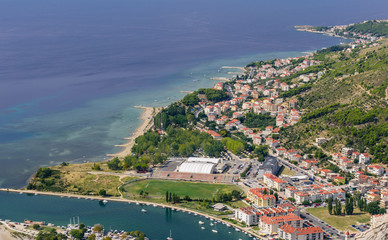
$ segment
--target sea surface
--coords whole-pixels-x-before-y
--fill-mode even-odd
[[[185,96],[180,92],[211,86],[215,83],[210,77],[226,77],[232,69],[221,69],[222,66],[243,66],[252,61],[275,58],[301,56],[306,52],[337,44],[345,40],[322,35],[295,31],[293,25],[326,25],[347,24],[367,19],[388,18],[388,1],[382,0],[363,1],[359,0],[296,0],[292,1],[284,0],[265,1],[261,0],[214,0],[210,1],[196,0],[117,0],[113,1],[99,0],[68,0],[64,1],[40,0],[0,0],[0,187],[23,187],[37,168],[67,162],[100,161],[106,159],[106,154],[120,151],[114,145],[124,143],[140,122],[139,117],[141,110],[132,108],[136,105],[153,106],[164,106]]]
[[[64,198],[49,196],[22,195],[15,193],[0,192],[0,219],[9,219],[16,222],[23,222],[25,219],[37,221],[43,221],[59,226],[67,226],[70,222],[79,221],[91,226],[101,223],[107,232],[111,229],[116,230],[132,231],[139,230],[145,233],[151,240],[164,240],[171,234],[175,240],[194,240],[203,239],[210,240],[241,239],[243,240],[254,239],[243,233],[235,231],[234,227],[228,227],[220,223],[215,223],[202,216],[180,212],[167,208],[139,205],[110,201],[105,205],[96,200],[74,199]],[[216,233],[212,232],[213,229],[219,231]],[[148,210],[143,214],[142,209]],[[205,222],[200,226],[199,221]],[[202,231],[201,227],[206,227]],[[209,225],[213,222],[214,226]]]

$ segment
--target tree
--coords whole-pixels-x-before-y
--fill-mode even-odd
[[[334,215],[341,215],[342,213],[342,208],[340,200],[339,202],[338,199],[335,199],[335,202]]]
[[[147,236],[142,232],[137,230],[135,231],[133,231],[129,233],[130,235],[136,238],[136,240],[145,240],[143,239]]]
[[[187,201],[191,201],[193,200],[189,197],[191,196],[185,195],[184,200]]]
[[[38,224],[33,224],[32,228],[35,230],[39,230],[40,229],[40,225]]]
[[[118,157],[116,157],[114,158],[107,163],[109,169],[114,170],[121,170],[122,168],[121,164],[120,166],[120,161]]]
[[[278,200],[278,193],[276,192],[275,191],[274,195],[276,199],[277,202]]]
[[[39,232],[36,238],[36,240],[63,240],[68,239],[66,235],[59,233],[58,235],[55,229],[52,229],[48,232],[43,230]]]
[[[169,195],[168,191],[166,191],[166,195],[165,200],[167,202],[169,202]]]
[[[92,170],[99,171],[101,170],[101,167],[99,163],[94,163],[92,169]]]
[[[52,176],[53,172],[53,170],[49,168],[43,167],[44,168],[39,168],[36,174],[36,177],[39,178],[44,179],[49,177]]]
[[[98,193],[100,196],[106,196],[106,190],[104,189],[100,189]]]
[[[240,199],[241,195],[239,191],[235,190],[233,190],[232,193],[231,192],[233,198],[237,200]]]
[[[70,231],[70,234],[73,238],[81,240],[84,236],[84,231],[80,229],[74,229]]]
[[[310,205],[311,204],[310,201],[306,200],[305,200],[301,203],[304,205]]]
[[[99,232],[103,231],[103,226],[100,224],[95,224],[93,228],[93,229],[95,232]]]
[[[330,215],[332,215],[333,209],[333,198],[331,197],[327,199],[328,207],[328,211]]]
[[[350,198],[346,198],[345,207],[345,211],[347,215],[352,215],[353,213],[354,208],[353,203],[353,199],[351,196]]]
[[[379,206],[379,202],[377,200],[376,202],[372,202],[368,204],[367,203],[366,210],[366,211],[372,215],[378,214],[382,214],[385,213],[385,209],[384,208],[380,208]]]
[[[96,239],[96,235],[94,233],[88,236],[88,240],[95,240]]]
[[[296,201],[295,198],[289,197],[291,198],[286,199],[292,202],[295,202]]]

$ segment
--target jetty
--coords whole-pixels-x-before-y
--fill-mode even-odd
[[[225,69],[238,69],[245,72],[247,70],[243,67],[239,67],[229,66],[223,66],[220,68]]]
[[[212,79],[210,80],[219,81],[230,81],[230,79],[225,77],[213,77],[209,79]]]

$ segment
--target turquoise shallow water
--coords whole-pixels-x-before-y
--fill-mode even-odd
[[[163,106],[182,97],[181,90],[192,90],[213,85],[209,78],[216,76],[225,76],[226,71],[218,71],[222,65],[243,65],[253,60],[299,55],[300,51],[313,50],[340,43],[340,39],[314,34],[294,31],[293,26],[305,24],[320,25],[345,24],[371,18],[387,18],[388,1],[379,0],[307,1],[302,0],[290,1],[283,0],[271,1],[247,0],[240,4],[230,0],[204,1],[200,0],[132,1],[75,0],[61,1],[38,0],[32,1],[23,0],[17,1],[3,0],[0,10],[0,165],[7,170],[0,172],[0,186],[22,187],[38,167],[52,165],[64,162],[103,161],[105,154],[120,151],[112,146],[125,142],[124,137],[128,137],[139,124],[140,111],[130,107],[136,105]]]
[[[129,230],[139,230],[146,233],[153,240],[164,240],[168,236],[171,230],[173,238],[177,240],[190,240],[205,239],[210,240],[233,239],[242,239],[247,240],[252,238],[227,226],[217,222],[214,226],[210,226],[210,220],[203,217],[176,211],[166,208],[166,209],[150,206],[145,206],[110,201],[105,206],[101,206],[98,201],[94,200],[74,199],[46,196],[39,196],[23,194],[0,192],[0,219],[8,219],[21,222],[25,219],[36,220],[43,220],[49,223],[62,226],[68,224],[71,218],[79,216],[80,221],[88,225],[92,225],[99,223],[103,225],[105,229]],[[148,213],[142,213],[140,209],[146,209]],[[197,221],[204,221],[204,225],[199,225]],[[213,233],[210,229],[216,229],[219,233]],[[205,230],[200,229],[201,226],[205,226]]]
[[[132,90],[128,93],[119,93],[113,96],[100,98],[88,101],[78,107],[61,111],[26,117],[20,121],[9,124],[7,128],[13,130],[11,135],[17,138],[13,141],[5,140],[0,146],[0,150],[3,154],[0,161],[8,167],[8,171],[0,174],[0,186],[20,187],[26,185],[26,181],[38,167],[54,165],[64,162],[77,163],[85,161],[100,161],[106,159],[106,154],[121,151],[113,145],[125,143],[124,138],[130,136],[140,123],[139,117],[142,110],[133,108],[137,105],[150,106],[165,106],[172,102],[182,98],[185,94],[180,91],[195,90],[202,87],[212,87],[216,82],[209,79],[213,77],[231,77],[226,72],[237,71],[232,69],[221,69],[222,66],[242,66],[256,59],[265,59],[301,56],[303,52],[292,51],[288,52],[279,52],[247,55],[234,58],[219,59],[205,62],[172,75],[167,76],[168,81],[164,86],[151,86],[146,89]],[[15,108],[21,112],[29,106],[20,106]],[[167,81],[164,78],[159,81]],[[14,114],[23,114],[18,112]]]

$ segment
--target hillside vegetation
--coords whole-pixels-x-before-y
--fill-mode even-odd
[[[388,40],[382,40],[379,46],[364,48],[356,48],[351,51],[329,51],[319,52],[314,56],[324,63],[321,65],[325,67],[325,73],[321,79],[309,84],[310,88],[306,91],[296,94],[301,109],[305,110],[302,120],[297,124],[289,128],[283,129],[281,133],[285,147],[299,149],[307,153],[314,153],[318,150],[314,143],[317,137],[324,137],[330,141],[322,145],[323,150],[330,152],[338,151],[343,146],[353,147],[362,152],[367,152],[373,156],[373,162],[379,162],[388,163],[388,151],[387,147],[388,133],[388,112],[387,108],[388,90]]]

